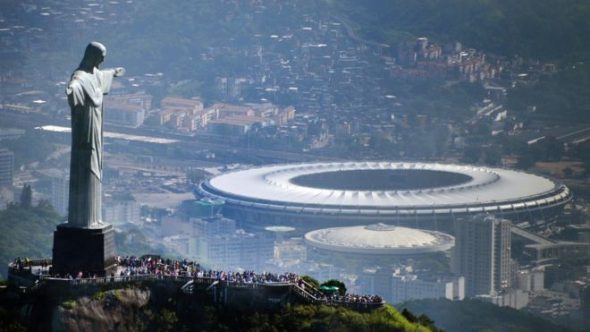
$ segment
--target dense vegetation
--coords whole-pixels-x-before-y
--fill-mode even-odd
[[[0,211],[0,241],[0,278],[5,279],[6,275],[8,263],[13,261],[16,257],[26,258],[44,258],[51,257],[53,233],[59,223],[61,218],[47,202],[43,201],[36,206],[29,207],[18,204],[9,205],[7,209]]]
[[[512,110],[522,113],[529,111],[531,106],[535,106],[536,114],[529,115],[554,122],[565,122],[586,121],[590,121],[590,95],[588,92],[590,88],[590,64],[582,62],[577,62],[572,64],[569,64],[558,73],[551,76],[542,77],[537,84],[531,85],[521,85],[512,90],[509,97],[507,106]]]
[[[357,23],[362,34],[378,41],[395,45],[398,41],[424,35],[431,36],[443,41],[459,40],[465,45],[497,54],[510,56],[514,55],[551,60],[572,59],[590,54],[590,43],[586,40],[590,32],[590,3],[583,0],[521,0],[517,1],[503,0],[438,0],[416,1],[394,0],[374,0],[364,1],[347,0],[329,2]]]
[[[230,310],[216,311],[211,317],[216,317],[213,321],[213,328],[218,330],[269,331],[437,331],[434,326],[426,327],[409,320],[391,306],[386,306],[368,313],[363,313],[340,307],[334,307],[322,305],[297,305],[289,306],[278,313],[258,312],[242,312],[237,315]]]
[[[87,328],[144,331],[385,331],[411,331],[415,332],[440,331],[425,314],[418,317],[406,310],[401,313],[389,305],[367,312],[361,312],[346,308],[323,305],[299,304],[288,304],[284,307],[268,308],[227,305],[214,305],[208,295],[198,296],[186,296],[181,293],[174,295],[157,287],[146,288],[129,286],[124,289],[101,290],[84,296],[56,301],[39,298],[33,309],[34,314],[44,317],[39,321],[22,321],[19,312],[19,306],[28,306],[27,301],[19,301],[16,289],[0,289],[0,331],[23,331],[27,328],[35,330],[58,326],[69,328],[80,326]],[[145,299],[146,293],[149,299]]]
[[[569,331],[565,328],[551,323],[550,322],[525,312],[505,307],[499,307],[495,305],[476,300],[452,301],[442,299],[438,300],[418,300],[405,303],[399,306],[401,308],[406,308],[415,313],[422,313],[427,315],[435,321],[437,326],[445,330],[452,331],[517,331],[521,332],[534,331]]]
[[[6,279],[8,263],[13,261],[16,257],[35,259],[52,258],[53,233],[58,225],[64,221],[47,201],[41,201],[35,206],[31,205],[30,193],[26,188],[22,193],[20,203],[12,203],[4,210],[0,211],[0,249],[0,279]],[[162,253],[150,246],[144,234],[135,226],[131,226],[124,232],[116,232],[115,239],[117,254],[122,255],[140,255],[148,253]]]
[[[537,106],[537,113],[529,115],[534,118],[565,121],[590,120],[590,98],[587,92],[590,88],[590,67],[586,64],[590,58],[590,44],[587,37],[590,33],[590,3],[582,0],[522,0],[518,1],[498,0],[433,0],[425,1],[379,0],[362,1],[347,0],[329,2],[336,11],[347,17],[353,23],[360,34],[366,38],[391,45],[394,51],[399,42],[410,41],[420,36],[426,36],[438,42],[459,41],[464,45],[509,58],[515,56],[557,63],[561,71],[557,75],[542,77],[539,83],[519,86],[510,92],[508,104],[510,110],[523,113],[529,106]]]

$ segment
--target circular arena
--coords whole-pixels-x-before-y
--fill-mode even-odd
[[[426,262],[430,260],[442,261],[446,252],[454,246],[454,237],[442,232],[410,228],[380,223],[371,225],[325,228],[308,232],[303,236],[306,244],[308,260],[341,267],[356,273],[362,273],[364,269],[377,266],[383,267],[388,266],[393,266],[399,263],[404,265],[419,260]]]
[[[286,225],[305,231],[323,227],[383,223],[433,229],[448,229],[455,218],[482,213],[495,214],[517,222],[553,218],[572,197],[569,189],[564,185],[540,176],[513,170],[465,165],[407,162],[334,162],[272,165],[230,172],[212,178],[199,184],[200,195],[225,201],[224,214],[239,221],[245,229],[261,229],[269,225]]]
[[[454,238],[446,233],[388,225],[381,223],[363,226],[338,227],[315,230],[305,234],[304,239],[308,246],[331,253],[335,252],[350,254],[398,256],[427,254],[449,250],[454,244]]]

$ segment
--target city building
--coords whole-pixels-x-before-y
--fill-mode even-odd
[[[410,300],[443,298],[451,300],[462,300],[465,296],[465,279],[462,277],[457,277],[449,275],[445,276],[421,276],[398,268],[393,271],[386,268],[378,268],[374,269],[365,269],[359,278],[359,283],[360,291],[369,294],[378,294],[384,298],[388,303],[399,303]]]
[[[22,129],[12,128],[0,128],[0,141],[5,140],[17,139],[25,135],[26,131]]]
[[[586,259],[590,258],[590,243],[557,241],[549,244],[531,244],[525,246],[525,253],[532,257],[535,264],[543,264],[552,263],[560,261],[564,261],[580,259]]]
[[[477,295],[477,299],[484,301],[489,302],[498,306],[502,306],[509,307],[516,309],[521,309],[527,306],[529,302],[529,294],[519,289],[510,289],[498,293],[494,293],[487,295]]]
[[[229,117],[226,117],[222,119],[209,121],[207,129],[208,129],[208,132],[218,135],[229,136],[238,136],[243,135],[249,132],[253,127],[257,125],[261,127],[265,127],[271,124],[269,121],[263,118],[254,116],[233,116]]]
[[[518,271],[516,276],[517,286],[520,290],[527,292],[533,291],[535,292],[544,290],[544,270],[540,268],[533,269],[529,269]]]
[[[112,124],[122,125],[136,128],[142,125],[145,119],[146,114],[146,110],[140,106],[136,105],[118,104],[114,104],[109,107],[109,111],[105,113],[105,121]]]
[[[116,194],[112,196],[105,195],[102,210],[103,218],[105,221],[114,225],[128,223],[140,224],[141,220],[140,216],[141,208],[132,195],[120,195]]]
[[[11,187],[13,183],[14,161],[14,154],[12,151],[2,148],[4,149],[0,149],[0,186],[4,186]]]
[[[200,99],[196,98],[192,99],[177,97],[166,97],[161,100],[160,106],[162,110],[171,110],[179,112],[188,112],[188,114],[193,115],[199,112],[203,111],[203,103]]]
[[[274,238],[268,234],[257,234],[249,233],[236,227],[236,222],[230,219],[221,217],[215,217],[211,218],[200,218],[190,219],[193,226],[193,237],[195,240],[195,252],[191,252],[190,256],[195,258],[203,265],[215,269],[235,269],[262,270],[265,264],[273,258]]]
[[[218,77],[215,81],[215,87],[221,97],[225,100],[233,100],[238,99],[241,95],[243,89],[246,85],[251,83],[248,79],[244,78],[222,77]]]
[[[138,127],[142,125],[148,112],[151,108],[152,101],[152,97],[153,96],[141,93],[135,94],[113,95],[109,101],[109,111],[105,113],[105,121],[112,124],[134,127]]]
[[[427,280],[420,279],[417,275],[408,274],[406,275],[393,275],[391,279],[392,286],[391,299],[391,303],[399,303],[410,300],[443,298],[451,300],[462,300],[464,297],[464,277],[458,277],[455,278],[451,277]]]
[[[209,132],[219,135],[227,135],[238,136],[246,133],[256,126],[264,127],[272,125],[282,126],[295,118],[296,109],[293,107],[280,108],[272,103],[247,103],[243,105],[238,105],[222,103],[216,103],[205,110],[210,115],[206,125]]]
[[[524,247],[524,255],[526,263],[536,266],[540,266],[559,262],[572,261],[590,258],[590,243],[583,240],[579,242],[565,241],[560,241],[552,239],[548,239],[537,234],[528,231],[517,226],[513,225],[511,229],[513,235],[522,238],[527,242]]]
[[[279,242],[275,240],[274,255],[275,265],[282,266],[286,266],[296,264],[307,261],[307,249],[303,239],[299,238],[291,238]]]
[[[167,125],[177,130],[189,132],[195,131],[200,127],[206,126],[207,122],[211,117],[211,113],[203,109],[203,102],[197,98],[190,99],[178,97],[166,97],[160,102],[161,109],[159,113],[159,125]]]
[[[455,246],[452,257],[453,272],[465,277],[465,296],[472,297],[478,295],[486,295],[495,294],[511,287],[511,224],[509,220],[496,218],[492,216],[479,216],[455,220]]]
[[[224,202],[220,200],[202,199],[200,200],[188,201],[183,203],[182,207],[190,217],[195,218],[200,218],[213,217],[218,215],[222,208],[224,204]]]
[[[69,197],[69,175],[62,174],[62,176],[55,176],[51,177],[51,196],[50,200],[51,204],[58,213],[63,216],[67,216],[68,211]]]

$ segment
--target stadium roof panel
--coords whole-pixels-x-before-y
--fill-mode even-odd
[[[257,206],[273,209],[297,206],[309,211],[316,209],[336,209],[343,213],[353,210],[360,214],[388,213],[462,213],[472,211],[499,211],[530,208],[542,208],[548,205],[562,204],[570,199],[571,195],[568,188],[543,177],[519,171],[497,168],[463,165],[428,163],[392,162],[334,162],[330,163],[315,163],[272,165],[236,171],[220,175],[201,184],[200,191],[207,196],[224,199],[236,205],[250,205],[255,202]]]

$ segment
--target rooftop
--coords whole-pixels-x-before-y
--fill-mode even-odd
[[[305,235],[305,241],[310,245],[317,248],[333,251],[350,253],[373,254],[383,254],[396,255],[429,253],[447,250],[454,246],[454,238],[447,234],[439,232],[389,225],[381,223],[365,226],[341,227],[329,228],[312,231]]]

